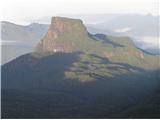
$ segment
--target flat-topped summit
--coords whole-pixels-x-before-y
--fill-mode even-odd
[[[88,36],[88,33],[85,26],[84,26],[82,21],[79,19],[75,19],[60,17],[52,17],[51,24],[48,30],[48,31],[44,37],[38,45],[36,49],[36,51],[53,52],[68,52],[72,51],[75,44],[73,41],[73,39],[75,40],[81,38],[85,36]]]
[[[76,32],[74,31],[85,32],[86,34],[86,29],[84,25],[83,26],[83,22],[79,19],[75,19],[60,17],[52,17],[50,28],[52,30],[54,30],[60,33],[67,32]]]

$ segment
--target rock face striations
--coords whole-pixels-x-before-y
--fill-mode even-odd
[[[77,19],[73,19],[60,17],[52,17],[51,24],[48,30],[48,31],[44,37],[38,45],[37,44],[36,51],[39,52],[70,52],[76,47],[76,43],[73,41],[77,41],[76,39],[82,38],[83,37],[88,36],[88,33],[86,29],[81,20]]]

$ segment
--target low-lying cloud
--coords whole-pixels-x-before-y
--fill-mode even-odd
[[[118,33],[122,33],[130,31],[132,28],[130,27],[127,27],[123,28],[115,29],[114,31]]]
[[[144,36],[146,37],[142,37],[137,40],[136,38],[135,42],[137,42],[140,46],[141,47],[145,49],[149,48],[149,49],[153,48],[154,49],[160,49],[160,37]]]

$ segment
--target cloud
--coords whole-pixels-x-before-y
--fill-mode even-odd
[[[127,27],[123,28],[116,29],[113,31],[120,33],[124,33],[129,31],[133,28]]]
[[[144,36],[146,37],[142,37],[140,38],[135,40],[135,41],[141,48],[146,49],[160,49],[160,37]]]

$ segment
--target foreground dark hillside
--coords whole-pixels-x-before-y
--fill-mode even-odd
[[[146,105],[152,98],[153,105],[149,106],[149,108],[152,108],[150,112],[151,116],[146,116],[147,110],[143,113],[137,116],[143,118],[148,117],[156,117],[154,115],[158,109],[153,106],[160,104],[156,102],[160,99],[156,95],[160,92],[153,92],[159,87],[158,75],[156,71],[146,71],[140,68],[134,67],[126,64],[114,63],[107,60],[99,57],[95,55],[88,55],[93,58],[90,60],[97,59],[102,61],[97,65],[103,65],[104,62],[107,66],[108,64],[108,69],[112,69],[113,73],[112,72],[113,77],[108,77],[102,74],[103,72],[97,74],[90,72],[89,76],[94,78],[95,80],[88,81],[83,74],[79,80],[76,78],[70,79],[63,73],[68,70],[73,64],[80,60],[80,56],[85,55],[84,53],[59,53],[42,58],[39,58],[29,54],[23,56],[3,66],[2,67],[2,118],[103,118],[130,117],[132,118],[137,117],[133,114],[142,109],[148,109]],[[127,73],[116,75],[116,72],[121,70],[133,70]],[[88,62],[85,62],[86,66],[89,65],[93,65],[88,59]],[[83,68],[87,71],[94,71],[90,68]],[[73,72],[74,73],[79,72],[79,67]]]
[[[121,101],[116,101],[121,103],[114,104],[102,103],[103,102],[97,103],[92,103],[92,101],[88,101],[84,99],[81,99],[70,94],[59,92],[53,92],[52,95],[44,94],[40,94],[28,93],[23,91],[11,90],[1,90],[4,95],[2,98],[3,103],[2,106],[2,118],[159,118],[159,109],[160,103],[159,92],[154,94],[153,93],[153,97],[149,96],[145,97],[146,98],[140,100],[134,104],[131,104],[128,102],[122,105]]]
[[[149,97],[142,102],[138,104],[132,108],[130,108],[123,113],[127,113],[127,115],[123,115],[127,118],[127,117],[134,118],[160,118],[160,113],[159,115],[160,111],[160,90],[158,87],[157,90],[154,91],[152,95],[148,96]]]

